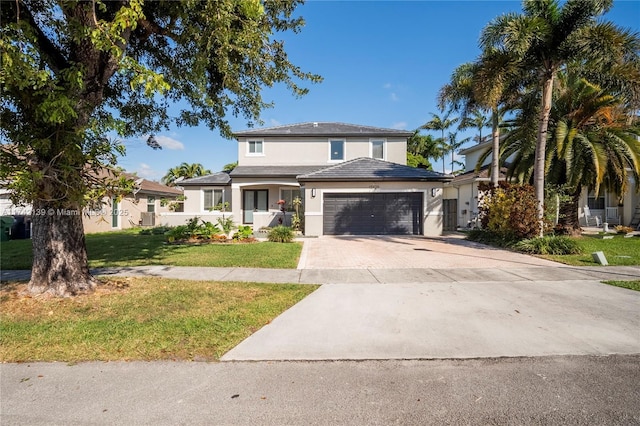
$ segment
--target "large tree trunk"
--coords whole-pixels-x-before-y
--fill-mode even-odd
[[[569,200],[560,203],[559,212],[560,213],[558,223],[556,230],[558,232],[565,235],[577,236],[581,234],[582,229],[579,222],[578,209],[581,191],[580,186],[571,196]]]
[[[28,288],[31,293],[39,294],[44,293],[61,297],[74,295],[94,290],[96,283],[89,271],[83,225],[80,207],[76,206],[69,209],[62,209],[41,201],[36,201],[33,206],[32,218],[33,230],[32,238],[33,252],[33,258],[32,273]]]
[[[499,183],[500,168],[499,165],[499,154],[500,156],[499,147],[500,132],[499,127],[499,117],[498,113],[497,108],[492,108],[492,152],[491,175],[491,184],[493,187],[497,187]]]
[[[542,237],[544,232],[544,196],[545,174],[546,145],[549,120],[552,102],[552,96],[554,79],[554,75],[550,74],[543,82],[543,86],[542,101],[537,139],[535,154],[534,182],[535,194],[537,202],[537,212],[539,223],[539,236]]]

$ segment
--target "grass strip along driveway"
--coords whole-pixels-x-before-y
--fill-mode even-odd
[[[605,255],[609,264],[616,266],[627,266],[640,265],[640,238],[636,237],[625,238],[623,235],[616,235],[609,239],[603,239],[602,235],[585,235],[574,239],[582,250],[582,254],[570,255],[544,255],[540,257],[566,264],[576,266],[590,266],[597,265],[592,256],[592,252],[602,251]]]
[[[264,242],[245,244],[222,244],[180,245],[166,244],[164,235],[140,235],[135,230],[86,235],[86,241],[90,267],[164,265],[185,266],[232,267],[265,268],[296,269],[302,247],[301,243],[280,243]],[[31,269],[32,259],[31,240],[13,240],[0,243],[1,268],[5,270]]]
[[[148,278],[106,279],[94,294],[64,299],[33,298],[22,294],[26,283],[8,283],[0,288],[0,362],[53,361],[73,362],[95,360],[218,360],[220,356],[317,288],[311,285],[202,282]]]

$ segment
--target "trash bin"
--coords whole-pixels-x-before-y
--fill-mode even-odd
[[[7,241],[10,239],[11,229],[13,225],[14,221],[13,216],[0,216],[0,241]]]
[[[18,215],[14,216],[15,220],[12,226],[11,239],[29,239],[31,236],[31,220],[30,216]]]

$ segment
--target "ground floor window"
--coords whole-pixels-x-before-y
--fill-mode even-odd
[[[225,203],[224,191],[221,189],[207,189],[203,190],[204,194],[204,210],[229,210],[230,205]]]
[[[604,210],[605,208],[605,198],[603,193],[600,193],[596,198],[595,193],[591,192],[588,194],[587,205],[590,209],[595,210]]]
[[[280,199],[285,201],[285,211],[295,211],[295,206],[294,208],[293,200],[297,197],[302,198],[300,188],[294,188],[290,189],[280,189]]]

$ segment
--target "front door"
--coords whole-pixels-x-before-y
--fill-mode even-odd
[[[443,230],[446,231],[456,231],[457,227],[457,199],[444,199],[443,202],[443,215],[444,213]]]
[[[253,224],[253,212],[264,212],[268,211],[268,190],[264,190],[245,190],[243,194],[243,223],[248,224]]]

